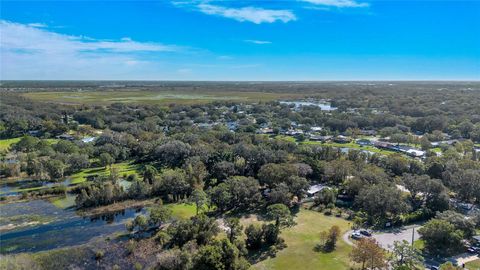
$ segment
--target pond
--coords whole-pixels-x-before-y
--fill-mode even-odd
[[[4,182],[0,183],[0,196],[14,196],[25,191],[35,190],[39,190],[43,188],[48,188],[56,186],[62,186],[69,187],[72,183],[72,179],[68,178],[66,180],[58,182],[46,181],[26,179],[13,182]],[[119,179],[119,183],[125,190],[130,187],[131,183],[124,179]]]
[[[26,252],[34,252],[82,244],[88,242],[90,239],[101,236],[106,236],[116,232],[126,232],[125,223],[128,219],[134,218],[135,216],[145,212],[145,210],[140,208],[127,209],[119,212],[95,216],[84,217],[78,216],[72,208],[62,209],[45,200],[35,200],[31,201],[0,205],[0,228],[6,229],[2,232],[0,229],[0,254]],[[28,225],[24,226],[26,221]]]
[[[0,196],[13,196],[18,194],[24,191],[33,190],[39,188],[47,188],[57,186],[69,186],[71,183],[71,179],[67,179],[63,181],[59,182],[45,181],[28,179],[20,180],[19,181],[11,182],[2,181],[0,184]]]
[[[296,110],[304,106],[313,106],[318,107],[323,111],[332,111],[338,109],[335,107],[331,106],[331,104],[327,102],[322,101],[322,102],[302,101],[280,101],[280,104],[294,105]]]

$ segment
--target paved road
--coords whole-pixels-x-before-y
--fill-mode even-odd
[[[347,243],[349,245],[353,246],[355,245],[352,241],[350,237],[351,233],[352,235],[353,230],[349,230],[351,231],[347,231],[342,237],[343,241]]]
[[[400,241],[405,240],[411,243],[412,239],[412,231],[414,231],[414,241],[419,239],[420,237],[417,231],[421,226],[419,225],[411,225],[400,228],[397,228],[385,231],[379,232],[374,232],[373,236],[378,242],[382,247],[388,250],[392,250],[394,241]]]
[[[412,238],[412,230],[415,230],[414,239],[415,240],[419,239],[419,235],[417,231],[421,226],[419,225],[411,225],[406,227],[391,229],[392,230],[375,231],[372,237],[376,239],[381,246],[386,249],[390,250],[393,245],[394,241],[400,241],[405,240],[410,243]],[[349,231],[343,235],[342,239],[348,244],[353,246],[354,243],[349,236],[351,235],[353,231]]]

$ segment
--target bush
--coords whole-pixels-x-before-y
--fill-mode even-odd
[[[134,240],[129,240],[126,244],[126,246],[125,246],[127,250],[127,252],[129,255],[132,254],[136,247],[136,244]]]
[[[104,256],[105,254],[103,250],[97,250],[95,253],[95,259],[97,260],[101,260]]]

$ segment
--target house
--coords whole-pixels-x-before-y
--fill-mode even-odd
[[[378,133],[376,131],[371,129],[369,130],[362,129],[361,131],[360,129],[360,135],[367,136],[374,136]]]
[[[355,141],[357,142],[356,143],[361,146],[365,146],[372,145],[372,142],[370,140],[364,139],[359,139]]]
[[[314,185],[310,186],[308,190],[307,191],[307,195],[310,197],[312,197],[316,195],[317,193],[326,188],[330,188],[328,186],[321,184],[316,184],[318,185]]]
[[[96,138],[97,137],[84,137],[81,141],[84,143],[89,143],[93,142]]]
[[[262,128],[258,130],[257,133],[260,134],[274,134],[274,130],[271,128]]]
[[[236,130],[238,126],[237,122],[233,121],[229,122],[227,122],[226,125],[228,129],[232,131]]]
[[[374,144],[375,147],[379,148],[388,149],[392,149],[393,145],[391,143],[387,142],[379,141],[375,141]]]
[[[315,127],[311,127],[310,130],[313,132],[319,132],[323,130],[323,128],[321,127],[313,126]]]
[[[334,142],[339,143],[350,143],[351,141],[352,140],[348,137],[341,135],[334,137],[333,140]]]
[[[325,142],[330,140],[334,137],[332,136],[328,136],[314,135],[310,135],[309,139],[312,141],[318,141]]]
[[[295,136],[299,135],[304,134],[303,130],[297,129],[290,129],[286,131],[285,134],[286,135],[291,136]]]
[[[406,151],[405,151],[407,155],[414,157],[423,157],[425,155],[425,151],[414,149],[410,149]]]
[[[28,134],[31,136],[37,137],[41,135],[42,135],[42,134],[41,130],[30,130],[32,131],[28,131]]]
[[[72,141],[75,140],[75,137],[69,134],[63,133],[65,134],[62,134],[56,137],[59,139]]]

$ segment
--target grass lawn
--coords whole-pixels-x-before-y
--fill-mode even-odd
[[[343,233],[349,230],[350,226],[348,222],[342,219],[325,215],[314,211],[302,209],[298,214],[295,220],[298,224],[293,227],[283,230],[281,235],[285,240],[287,247],[277,253],[276,257],[265,260],[253,265],[253,269],[274,269],[278,270],[301,269],[311,269],[334,270],[349,269],[350,265],[349,253],[352,247],[345,243],[340,237],[337,243],[337,247],[335,251],[330,253],[314,252],[314,247],[319,241],[319,236],[321,231],[328,230],[331,226],[336,225],[340,227]]]
[[[187,219],[191,217],[196,215],[196,206],[193,204],[179,203],[175,203],[177,204],[166,204],[165,206],[171,209],[172,211],[172,216],[176,218],[183,219]]]
[[[72,180],[71,184],[76,184],[84,182],[88,176],[99,175],[99,176],[108,175],[110,172],[109,168],[101,167],[96,167],[94,168],[88,168],[81,171],[70,176]],[[118,163],[111,165],[115,168],[117,168],[118,172],[121,177],[124,175],[137,174],[139,177],[139,169],[140,169],[138,164],[132,164],[128,162],[121,162],[123,163]]]
[[[206,103],[218,100],[239,101],[247,102],[248,101],[268,101],[281,99],[300,98],[305,95],[290,93],[277,93],[255,92],[219,91],[190,91],[186,90],[168,91],[151,91],[143,90],[141,91],[93,91],[75,92],[71,91],[67,92],[36,92],[24,93],[23,96],[38,101],[63,103],[80,104],[84,103],[89,104],[106,104],[119,102],[128,103],[165,104],[175,103],[180,104],[191,104]]]
[[[0,140],[0,151],[7,151],[10,147],[11,145],[20,141],[21,137],[17,137],[19,138],[5,139]]]
[[[66,196],[60,197],[56,197],[51,199],[50,202],[57,207],[63,209],[75,206],[75,200],[76,196],[74,195],[68,195]]]
[[[285,141],[290,142],[296,142],[296,139],[294,137],[290,136],[280,135],[276,135],[274,138],[276,139]]]
[[[396,153],[396,152],[384,150],[377,148],[373,146],[361,146],[355,143],[356,142],[347,143],[343,143],[325,142],[325,143],[314,141],[305,141],[301,143],[304,144],[317,144],[321,146],[327,147],[328,146],[338,148],[347,148],[352,149],[363,150],[381,154],[386,155],[390,155]]]
[[[18,138],[4,139],[0,140],[0,152],[7,151],[9,150],[10,146],[18,142],[23,138],[21,137],[16,137]],[[56,143],[60,140],[58,139],[43,139],[41,140],[46,141],[51,145]]]
[[[480,259],[477,259],[477,260],[470,262],[466,264],[466,268],[470,270],[480,270]]]

